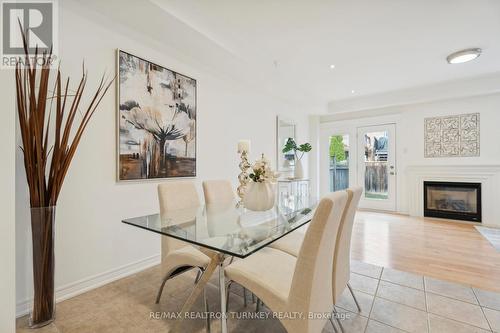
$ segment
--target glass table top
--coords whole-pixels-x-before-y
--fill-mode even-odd
[[[236,208],[236,202],[209,204],[193,208],[170,211],[162,216],[157,214],[125,219],[121,222],[153,232],[178,239],[196,245],[233,256],[243,258],[268,245],[280,238],[309,222],[318,203],[318,199],[307,196],[290,196],[279,201],[272,209],[265,211],[253,211],[243,208]]]

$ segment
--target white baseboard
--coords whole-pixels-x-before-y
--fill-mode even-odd
[[[85,278],[80,280],[60,287],[56,289],[56,302],[60,302],[112,282],[136,273],[156,265],[160,264],[162,255],[158,254],[114,269]],[[27,299],[16,304],[16,317],[20,317],[29,313],[32,299]]]

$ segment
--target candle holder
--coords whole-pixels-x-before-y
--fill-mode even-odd
[[[243,207],[243,199],[245,195],[246,189],[246,185],[247,187],[249,177],[248,176],[247,171],[251,166],[252,165],[248,162],[247,153],[246,151],[242,151],[240,156],[241,158],[241,162],[239,163],[239,167],[241,171],[242,172],[238,175],[238,179],[240,184],[237,189],[237,193],[240,199],[237,204],[236,207]]]

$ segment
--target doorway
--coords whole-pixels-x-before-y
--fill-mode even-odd
[[[360,126],[358,121],[338,123],[333,126],[326,126],[321,130],[320,141],[320,150],[319,163],[320,181],[319,188],[321,196],[331,192],[342,190],[354,186],[359,186],[363,188],[363,193],[358,207],[369,209],[388,211],[396,211],[396,156],[395,142],[396,124],[390,123],[375,125],[365,122],[368,126]]]
[[[360,201],[360,207],[372,209],[392,211],[396,210],[396,201],[395,138],[395,124],[384,124],[375,126],[357,127],[357,133],[358,147],[357,152],[357,185],[363,187],[363,194]]]

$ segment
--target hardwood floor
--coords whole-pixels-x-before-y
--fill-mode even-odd
[[[470,224],[435,219],[410,217],[401,215],[360,211],[356,216],[353,234],[351,255],[353,259],[377,265],[434,277],[441,279],[500,292],[500,253]]]

